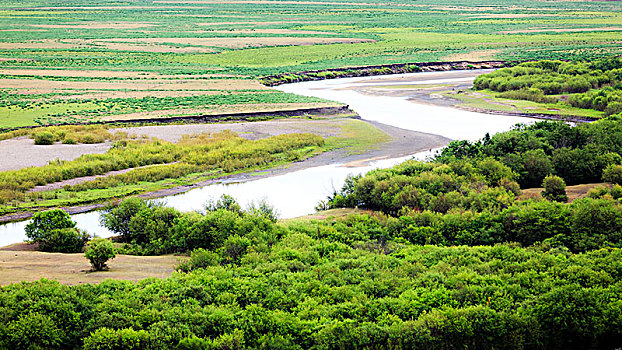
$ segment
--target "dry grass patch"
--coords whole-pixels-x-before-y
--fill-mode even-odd
[[[542,14],[538,13],[528,14],[506,14],[494,13],[484,14],[476,13],[478,14],[470,13],[459,14],[474,19],[515,19],[522,18],[545,17],[554,17],[559,16],[556,14]]]
[[[32,89],[53,91],[64,90],[92,90],[96,91],[103,90],[208,90],[238,90],[247,89],[270,90],[258,82],[251,80],[224,79],[222,80],[184,80],[128,81],[108,81],[104,82],[92,81],[61,81],[29,79],[0,79],[0,87],[7,89]]]
[[[140,28],[151,27],[155,25],[154,23],[146,22],[90,22],[86,23],[77,23],[55,24],[32,24],[28,26],[33,27],[40,28],[59,29],[136,29]],[[129,7],[121,7],[123,10]],[[114,9],[120,9],[118,7]]]
[[[202,31],[196,31],[196,33],[203,33],[201,34],[209,33],[228,34],[232,33],[249,34],[257,33],[266,34],[281,34],[285,35],[290,34],[313,35],[338,34],[337,33],[325,31],[302,30],[286,29],[239,29],[235,30],[224,30]]]
[[[111,42],[104,40],[63,39],[65,40],[47,39],[42,40],[22,42],[0,42],[0,49],[10,50],[11,49],[65,49],[70,50],[90,48],[91,49],[105,49],[119,51],[130,51],[162,53],[172,52],[173,53],[211,53],[216,52],[212,49],[197,47],[177,47],[169,45],[142,43]],[[130,41],[133,39],[119,39],[117,40]]]
[[[293,20],[284,20],[280,21],[247,21],[225,22],[199,23],[195,23],[196,25],[203,26],[233,25],[247,25],[251,26],[260,25],[270,25],[293,24],[338,24],[341,22],[333,21],[315,21]]]
[[[213,47],[220,47],[232,49],[237,49],[249,47],[295,45],[301,46],[306,45],[322,44],[371,42],[375,41],[371,39],[353,38],[334,38],[310,37],[306,38],[298,37],[236,37],[234,38],[141,38],[119,39],[107,39],[97,40],[97,42],[130,42],[156,44],[170,44],[191,45]]]
[[[577,199],[586,197],[590,190],[600,186],[609,186],[605,183],[591,183],[589,184],[584,184],[569,186],[566,187],[566,193],[568,197],[568,201],[571,202]],[[543,192],[545,188],[529,188],[521,191],[520,197],[524,199],[529,198],[536,198],[541,197],[541,192]]]
[[[0,69],[0,74],[7,75],[19,75],[59,77],[78,77],[101,78],[110,78],[114,77],[119,78],[136,78],[140,77],[147,78],[153,78],[162,77],[158,73],[133,71],[119,71],[97,70],[70,70],[48,69],[30,69],[16,68],[14,69]]]
[[[494,48],[489,50],[480,50],[474,51],[467,53],[456,54],[445,56],[443,60],[452,61],[482,61],[492,59],[502,51]]]
[[[352,208],[340,208],[336,209],[331,209],[295,218],[285,219],[279,220],[279,223],[282,223],[307,222],[311,220],[329,220],[336,219],[345,218],[349,215],[354,214],[373,214],[373,211],[364,209]]]
[[[566,32],[582,32],[605,31],[622,31],[622,27],[599,27],[595,28],[538,28],[521,30],[507,31],[499,32],[502,34],[515,34],[528,33],[549,32],[553,32],[557,33]]]
[[[5,285],[22,281],[32,282],[43,278],[56,280],[64,284],[72,285],[90,283],[99,283],[106,279],[115,279],[136,281],[150,277],[163,278],[171,275],[180,258],[175,256],[135,256],[119,255],[108,263],[109,271],[90,272],[90,264],[83,254],[46,253],[34,251],[0,251],[0,285]]]
[[[263,0],[193,0],[189,1],[179,0],[158,0],[153,3],[174,4],[265,4],[288,5],[332,5],[355,6],[385,6],[389,4],[377,3],[349,2],[337,2],[315,1],[291,1],[283,0],[285,1]]]

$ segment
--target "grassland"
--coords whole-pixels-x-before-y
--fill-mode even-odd
[[[176,1],[126,2],[81,0],[70,3],[49,1],[2,1],[0,7],[0,128],[12,128],[21,126],[221,113],[236,111],[273,110],[334,105],[330,102],[276,92],[257,83],[255,78],[279,73],[354,66],[412,62],[491,59],[514,60],[549,58],[589,58],[622,53],[622,5],[618,2],[535,1],[519,2],[506,0],[418,1],[395,0],[390,2],[370,1]]]

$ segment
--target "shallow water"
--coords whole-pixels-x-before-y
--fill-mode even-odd
[[[491,134],[509,129],[517,123],[532,123],[534,119],[469,112],[451,108],[410,102],[406,97],[378,96],[365,95],[350,88],[386,85],[413,84],[437,84],[455,82],[467,82],[474,79],[460,77],[454,72],[436,73],[418,73],[372,77],[348,78],[297,83],[278,86],[280,90],[304,95],[320,97],[348,104],[364,119],[375,121],[405,129],[442,135],[449,138],[475,140],[484,136],[487,131]],[[223,194],[227,194],[237,199],[242,206],[264,199],[276,208],[280,218],[290,218],[312,213],[317,204],[342,186],[347,175],[364,173],[375,168],[386,168],[415,157],[421,160],[432,153],[422,152],[411,156],[389,159],[373,162],[369,166],[353,168],[345,167],[341,163],[309,168],[276,176],[235,183],[217,183],[176,195],[157,199],[179,210],[185,211],[202,210],[207,200],[219,198]],[[99,225],[99,211],[72,215],[78,227],[101,237],[108,237],[113,234]],[[28,221],[0,225],[0,247],[25,240],[24,227]],[[427,74],[431,78],[409,82],[409,78],[421,79]],[[399,82],[386,80],[400,78]]]
[[[466,78],[457,76],[457,70],[443,73],[435,72],[414,73],[371,77],[361,77],[314,81],[280,85],[277,89],[288,92],[309,96],[319,97],[347,104],[364,119],[370,120],[405,129],[441,135],[453,139],[479,140],[487,133],[492,134],[508,130],[515,125],[521,123],[533,123],[536,119],[512,116],[493,115],[461,110],[455,108],[424,104],[411,101],[406,97],[384,96],[377,96],[361,93],[355,88],[392,85],[418,85],[439,84],[457,82],[472,82],[475,78]],[[426,75],[431,79],[418,80]],[[481,73],[490,72],[482,69]]]

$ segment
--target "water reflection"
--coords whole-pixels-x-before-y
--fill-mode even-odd
[[[276,89],[302,95],[318,97],[346,103],[364,119],[370,120],[405,129],[441,135],[453,139],[478,140],[488,133],[492,134],[508,130],[515,125],[521,123],[534,123],[537,119],[512,116],[493,115],[462,110],[450,107],[424,104],[411,101],[407,96],[377,96],[362,93],[356,89],[364,87],[395,85],[441,84],[455,82],[469,82],[475,78],[445,78],[460,72],[430,73],[413,73],[399,75],[399,82],[386,83],[387,79],[395,80],[396,76],[363,77],[305,82],[281,85]],[[431,79],[420,80],[422,76],[427,74]]]

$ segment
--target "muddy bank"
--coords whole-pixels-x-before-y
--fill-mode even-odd
[[[475,112],[495,115],[508,116],[516,116],[521,117],[534,118],[543,120],[560,121],[565,121],[575,123],[589,123],[603,118],[595,118],[575,116],[562,115],[550,114],[537,114],[517,112],[507,111],[498,111],[480,108],[458,105],[453,106],[459,109]]]
[[[308,71],[293,73],[285,73],[258,78],[261,83],[267,86],[275,86],[288,83],[350,77],[358,77],[409,73],[441,71],[462,70],[483,69],[502,68],[516,64],[516,62],[496,61],[456,61],[452,62],[426,62],[395,64],[341,68],[321,70]]]

